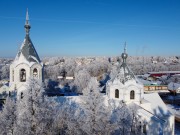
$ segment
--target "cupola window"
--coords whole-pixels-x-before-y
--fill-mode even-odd
[[[135,93],[133,89],[131,92],[130,90],[130,99],[135,99]]]
[[[20,97],[21,95],[21,99],[23,99],[23,93],[22,91]]]
[[[119,90],[117,88],[115,91],[115,98],[119,98]]]

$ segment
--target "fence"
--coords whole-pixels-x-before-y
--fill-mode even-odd
[[[166,85],[144,85],[144,90],[147,91],[153,91],[164,90],[168,90],[168,86]]]

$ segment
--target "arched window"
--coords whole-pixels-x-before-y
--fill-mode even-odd
[[[23,97],[23,92],[21,92],[21,100]]]
[[[11,96],[11,92],[9,90],[9,98]]]
[[[130,99],[135,99],[135,93],[133,89],[131,92],[130,90]]]
[[[117,88],[115,91],[115,98],[119,98],[119,90]]]
[[[34,68],[33,71],[33,76],[34,78],[38,78],[38,72],[37,68]]]
[[[20,80],[21,82],[25,82],[26,80],[26,70],[25,69],[21,69],[20,72]]]
[[[143,127],[143,132],[145,135],[147,131],[146,130],[146,124],[144,124]]]

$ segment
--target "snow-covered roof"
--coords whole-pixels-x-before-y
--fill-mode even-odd
[[[170,111],[168,109],[165,104],[162,100],[158,94],[159,93],[152,93],[148,94],[144,94],[144,99],[150,102],[151,104],[151,108],[150,110],[146,110],[157,116],[161,118],[171,115]]]
[[[22,45],[15,59],[16,60],[18,60],[20,56],[21,58],[22,56],[29,62],[36,62],[40,63],[41,62],[39,57],[31,40],[29,36],[30,35],[26,35],[23,43],[22,44]]]
[[[180,71],[160,71],[158,72],[147,72],[150,74],[157,74],[161,73],[165,74],[172,73],[177,73],[175,74],[180,73]]]
[[[9,83],[5,83],[7,84],[3,84],[0,88],[3,87],[9,87]]]
[[[168,84],[168,90],[176,90],[176,91],[180,90],[180,84],[172,82]]]
[[[136,79],[142,83],[142,84],[147,85],[160,85],[161,83],[161,81],[150,81],[139,78]]]
[[[129,80],[134,80],[135,78],[135,76],[126,63],[126,58],[127,60],[128,54],[126,52],[126,48],[124,48],[124,51],[121,56],[123,60],[123,61],[122,65],[118,67],[118,72],[116,76],[116,78],[120,80],[120,82],[124,84],[126,82]]]
[[[26,22],[25,26],[24,26],[26,31],[26,35],[23,43],[22,44],[20,49],[14,61],[14,63],[16,63],[19,64],[17,63],[24,61],[22,62],[29,63],[41,63],[40,59],[31,40],[29,34],[30,29],[31,27],[29,23],[29,20],[28,13],[27,11]]]

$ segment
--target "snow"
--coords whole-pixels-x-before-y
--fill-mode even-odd
[[[145,85],[160,85],[161,83],[161,81],[150,81],[139,78],[137,78],[139,82],[143,83]]]
[[[180,106],[177,105],[167,104],[167,106],[171,113],[175,115],[176,116],[180,117]]]
[[[158,94],[159,93],[152,93],[148,94],[144,94],[144,99],[150,102],[151,104],[151,110],[147,110],[154,114],[160,117],[165,117],[163,116],[171,115],[170,111],[168,109],[165,104],[162,100]]]
[[[39,62],[37,58],[31,55],[28,57],[31,58],[35,60],[37,62]]]
[[[29,62],[21,52],[19,58],[17,53],[17,55],[14,61],[13,60],[14,67],[15,67],[20,64],[23,63],[29,65],[30,67],[37,62]]]
[[[19,57],[16,57],[14,61],[13,62],[14,67],[16,67],[18,65],[23,63],[26,64],[30,67],[38,62],[39,61],[35,62],[29,62],[22,53],[21,53]],[[31,56],[32,59],[33,57],[33,59],[36,57]],[[42,61],[40,64],[43,66],[43,65]],[[36,58],[35,60],[37,60]]]
[[[168,89],[171,90],[176,90],[176,92],[180,92],[180,84],[171,82],[171,83],[168,84]]]

